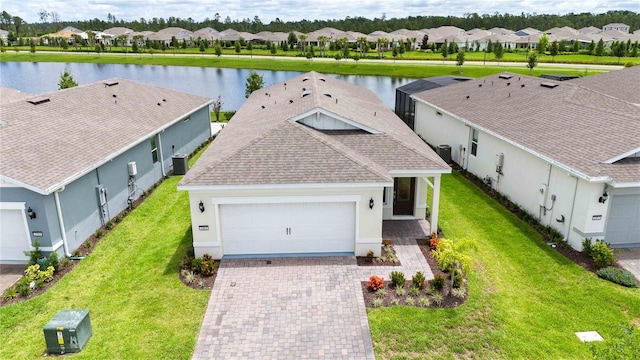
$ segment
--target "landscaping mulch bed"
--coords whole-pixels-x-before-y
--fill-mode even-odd
[[[382,297],[370,288],[367,281],[361,282],[364,300],[366,307],[383,307],[399,305],[425,307],[434,307],[451,308],[459,306],[465,302],[468,295],[467,290],[462,297],[457,297],[453,295],[450,274],[443,272],[438,266],[437,262],[433,256],[430,249],[430,239],[416,239],[420,249],[428,264],[434,276],[434,278],[440,276],[444,277],[445,281],[443,288],[439,290],[430,289],[433,281],[427,281],[426,285],[421,289],[417,295],[411,295],[409,291],[412,286],[412,280],[405,281],[404,289],[405,291],[403,295],[398,295],[391,281],[385,281],[385,296]],[[442,300],[440,304],[433,302],[433,296],[436,292],[442,296]],[[426,306],[420,302],[420,298],[429,297],[429,305]],[[378,298],[382,298],[382,302],[375,303]],[[463,280],[463,287],[465,288],[466,280]],[[408,278],[414,274],[405,274]],[[414,299],[407,302],[408,297]]]
[[[220,261],[214,259],[216,270],[211,276],[205,276],[201,274],[194,273],[195,278],[193,282],[188,282],[180,268],[179,277],[185,286],[195,289],[202,289],[211,290],[215,282],[216,277],[219,266]]]
[[[405,306],[427,307],[434,308],[440,307],[443,308],[453,308],[458,306],[465,302],[468,294],[465,292],[464,297],[458,298],[450,294],[451,287],[447,279],[447,283],[443,289],[438,291],[433,292],[429,292],[430,282],[422,289],[420,290],[418,295],[414,296],[409,293],[412,283],[411,281],[406,281],[404,287],[405,294],[398,297],[396,290],[391,281],[385,281],[385,295],[382,299],[382,304],[375,305],[375,300],[379,298],[378,293],[369,288],[366,281],[361,282],[364,300],[366,307],[370,308],[379,307],[386,307],[398,305]],[[442,301],[438,306],[432,299],[435,292],[439,293],[442,297]],[[420,303],[420,297],[426,297],[430,299],[428,307]],[[412,298],[413,303],[407,303],[407,298]]]
[[[376,257],[357,256],[356,258],[357,266],[400,266],[401,264],[397,256],[394,246],[393,242],[390,240],[384,240],[381,246],[381,257],[374,258]]]

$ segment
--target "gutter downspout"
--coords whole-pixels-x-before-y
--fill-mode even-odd
[[[569,242],[569,237],[571,230],[573,218],[573,214],[574,212],[578,185],[579,179],[578,177],[575,177],[576,181],[575,183],[574,190],[572,206],[570,213],[568,227],[567,232],[565,238],[566,241]]]
[[[54,196],[56,208],[56,212],[58,216],[59,225],[64,248],[65,256],[70,257],[72,256],[69,251],[63,217],[59,197],[59,192],[64,191],[67,186],[63,186],[54,192]]]
[[[166,175],[164,164],[164,158],[162,148],[161,132],[157,134],[158,140],[158,148],[160,159],[160,163],[162,176],[163,178],[167,176]]]

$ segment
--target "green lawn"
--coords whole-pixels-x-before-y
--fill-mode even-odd
[[[575,64],[574,66],[558,68],[545,68],[543,63],[531,71],[524,66],[501,66],[497,63],[488,62],[487,65],[467,63],[461,67],[452,64],[407,62],[390,60],[374,62],[356,62],[352,60],[337,61],[328,59],[321,60],[291,59],[277,57],[267,58],[253,58],[246,56],[215,57],[210,54],[203,56],[178,54],[174,56],[169,53],[163,55],[133,54],[124,55],[118,54],[77,53],[59,54],[54,54],[42,52],[33,54],[25,52],[8,52],[0,53],[0,61],[52,62],[98,63],[121,64],[191,66],[271,70],[294,71],[303,72],[314,71],[331,74],[387,76],[395,77],[416,78],[445,75],[480,77],[506,71],[527,75],[538,76],[544,73],[557,73],[571,75],[585,75],[586,71],[583,65]],[[591,75],[604,70],[589,69],[587,74]]]
[[[453,239],[474,238],[479,244],[478,250],[471,254],[475,261],[474,270],[469,276],[470,297],[463,306],[453,309],[425,309],[409,307],[395,307],[369,310],[369,318],[376,356],[385,359],[463,358],[548,359],[583,359],[592,357],[589,348],[578,340],[574,332],[596,330],[606,339],[620,335],[619,326],[640,322],[640,290],[625,288],[602,280],[569,261],[541,241],[541,236],[459,175],[443,176],[440,209],[440,224],[446,236]]]
[[[210,292],[188,288],[181,283],[177,274],[178,263],[192,243],[187,192],[177,192],[176,187],[180,177],[172,177],[164,182],[145,201],[99,242],[92,254],[83,260],[68,274],[44,294],[30,300],[0,308],[0,332],[3,341],[0,347],[0,359],[40,359],[46,350],[42,328],[59,309],[89,309],[93,335],[81,353],[73,358],[99,359],[142,358],[189,359],[193,351]]]

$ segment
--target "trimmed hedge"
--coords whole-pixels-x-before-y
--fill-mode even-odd
[[[620,285],[633,288],[638,287],[638,285],[632,273],[618,268],[612,267],[605,267],[600,269],[596,272],[598,276],[604,279]]]

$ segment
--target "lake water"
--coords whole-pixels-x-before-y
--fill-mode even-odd
[[[61,72],[68,68],[75,81],[80,85],[116,77],[169,88],[215,99],[219,94],[224,102],[223,110],[236,110],[244,103],[245,80],[249,73],[250,69],[211,68],[205,67],[171,66],[108,64],[74,63],[22,62],[0,62],[0,86],[14,89],[31,94],[39,94],[57,90]],[[371,90],[387,104],[390,108],[394,108],[396,88],[416,80],[381,76],[331,75],[332,76]],[[301,74],[300,72],[256,70],[263,76],[265,87],[280,82]]]

